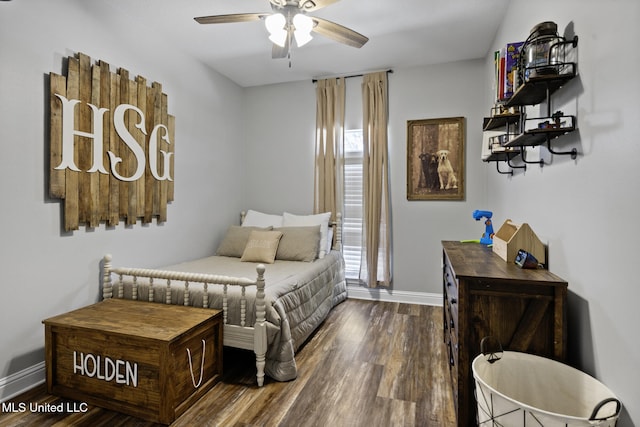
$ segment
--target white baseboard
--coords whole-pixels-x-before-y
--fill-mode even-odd
[[[443,294],[406,291],[389,290],[382,288],[366,288],[358,286],[348,286],[347,289],[348,298],[378,301],[393,302],[424,305],[443,306]]]
[[[37,364],[10,375],[4,378],[0,378],[0,402],[3,402],[12,398],[44,382],[46,378],[45,365],[44,361]]]

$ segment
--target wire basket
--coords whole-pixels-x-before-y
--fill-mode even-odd
[[[621,403],[609,389],[594,378],[572,367],[550,359],[530,354],[508,351],[498,353],[482,354],[474,359],[472,367],[476,387],[477,419],[479,426],[543,426],[548,427],[563,426],[615,426],[621,409]]]

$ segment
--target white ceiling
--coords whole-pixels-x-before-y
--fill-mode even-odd
[[[144,26],[175,44],[177,48],[189,53],[243,87],[285,82],[387,69],[408,67],[486,57],[508,4],[508,0],[342,0],[310,14],[348,27],[368,37],[370,41],[359,49],[340,44],[315,33],[313,41],[300,48],[292,47],[291,68],[288,59],[271,59],[271,46],[263,22],[254,22],[202,25],[194,21],[193,17],[222,14],[271,12],[269,0],[108,0],[121,17]]]

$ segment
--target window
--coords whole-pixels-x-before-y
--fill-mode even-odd
[[[360,269],[362,236],[363,172],[363,135],[362,130],[346,130],[344,136],[344,157],[345,161],[344,172],[344,202],[343,225],[343,253],[345,261],[345,274],[347,279],[358,279]]]

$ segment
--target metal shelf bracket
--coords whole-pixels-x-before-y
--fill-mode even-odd
[[[521,153],[521,157],[522,161],[526,164],[539,164],[540,167],[543,167],[544,165],[545,164],[543,159],[541,159],[538,161],[528,161],[527,162],[525,152],[526,154],[526,150],[524,146],[522,146],[520,147]]]
[[[551,154],[556,155],[570,155],[572,160],[577,158],[577,149],[573,148],[569,151],[554,151],[551,146],[551,141],[547,139],[547,149]]]
[[[513,171],[512,170],[508,171],[501,171],[499,167],[499,161],[496,161],[496,168],[498,173],[503,174],[509,175],[513,175]]]

